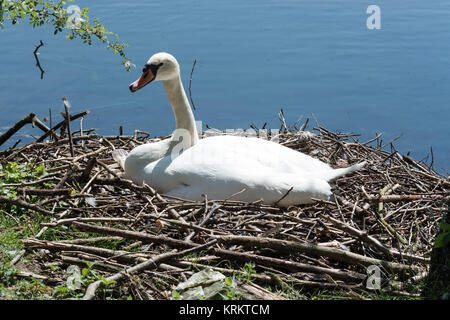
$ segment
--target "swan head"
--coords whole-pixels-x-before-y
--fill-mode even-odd
[[[142,88],[148,84],[153,81],[161,81],[173,79],[179,76],[180,72],[179,64],[175,58],[170,54],[165,52],[161,52],[153,55],[147,62],[144,66],[141,77],[137,80],[130,84],[129,88],[131,92],[135,92]]]

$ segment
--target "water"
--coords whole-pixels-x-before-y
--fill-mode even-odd
[[[67,95],[72,104],[72,113],[88,109],[92,112],[84,121],[83,128],[97,128],[100,134],[117,134],[121,124],[126,135],[137,129],[150,131],[152,135],[167,135],[174,127],[173,116],[161,84],[155,83],[134,94],[129,93],[128,85],[138,77],[142,66],[153,53],[163,51],[173,53],[181,64],[183,81],[187,90],[192,63],[197,59],[192,86],[196,119],[220,129],[247,128],[253,122],[257,127],[268,121],[268,128],[279,128],[278,111],[283,107],[288,122],[293,123],[300,117],[316,117],[321,125],[331,130],[360,133],[364,142],[381,132],[386,143],[402,134],[394,144],[401,153],[409,152],[419,160],[427,156],[432,145],[435,168],[445,174],[449,168],[450,152],[449,146],[450,50],[450,1],[394,0],[375,2],[381,9],[381,30],[368,30],[366,24],[368,3],[362,1],[306,0],[210,1],[160,1],[136,0],[129,2],[111,0],[77,1],[77,5],[90,7],[90,16],[100,18],[109,29],[119,34],[122,41],[131,45],[125,52],[138,68],[129,73],[125,72],[118,57],[100,45],[86,46],[75,40],[66,40],[63,35],[54,36],[50,27],[34,29],[24,22],[19,27],[8,24],[0,33],[0,133],[31,111],[45,118],[50,107],[55,115],[63,110],[61,97]],[[42,81],[32,53],[41,38],[46,45],[39,50],[41,63],[46,72]],[[20,135],[40,135],[39,130],[28,128],[21,130]]]

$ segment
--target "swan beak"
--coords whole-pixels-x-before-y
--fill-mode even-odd
[[[137,80],[130,84],[129,88],[131,92],[135,92],[142,88],[152,81],[153,81],[155,77],[151,71],[151,70],[146,71],[148,72],[143,73],[141,77]]]

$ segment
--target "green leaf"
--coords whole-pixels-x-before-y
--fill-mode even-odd
[[[82,271],[82,277],[86,277],[89,272],[89,269],[85,268],[83,268]]]
[[[176,300],[180,300],[181,299],[181,295],[175,290],[173,290],[172,294],[172,298]]]
[[[231,278],[227,277],[225,279],[225,283],[227,286],[231,286],[233,282],[233,280]]]
[[[79,38],[85,43],[89,45],[93,44],[91,37],[105,44],[107,49],[111,49],[114,53],[119,55],[123,58],[127,58],[123,50],[128,44],[119,43],[118,35],[110,31],[96,18],[90,19],[88,13],[90,8],[80,8],[79,15],[82,20],[79,28],[70,30],[66,27],[66,23],[71,16],[66,10],[66,3],[74,0],[61,1],[43,0],[36,0],[10,1],[6,7],[4,0],[0,0],[0,29],[3,28],[3,21],[10,20],[13,25],[18,24],[20,19],[28,19],[29,24],[35,27],[49,24],[54,26],[53,32],[55,35],[60,32],[67,32],[69,35],[65,37],[69,39]],[[128,72],[130,67],[128,63],[125,68]]]

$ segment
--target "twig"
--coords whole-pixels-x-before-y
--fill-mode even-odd
[[[384,245],[377,239],[367,234],[367,232],[358,230],[341,221],[337,220],[330,216],[324,215],[325,219],[331,222],[338,228],[352,235],[357,237],[363,241],[373,246],[378,249],[382,252],[389,255],[395,256],[399,258],[404,258],[423,263],[430,263],[430,259],[404,253],[401,253],[397,251],[390,249]]]
[[[402,264],[368,257],[358,254],[339,249],[310,244],[299,243],[291,241],[281,240],[277,239],[252,237],[248,236],[235,236],[231,235],[225,236],[214,236],[210,236],[217,239],[220,243],[224,243],[232,245],[241,245],[247,247],[255,246],[261,248],[269,248],[286,252],[305,252],[303,253],[319,256],[325,256],[339,261],[368,266],[375,265],[386,268],[393,271],[400,272],[410,272],[417,269],[416,267]]]
[[[261,265],[284,269],[294,272],[303,272],[329,275],[337,279],[355,281],[360,281],[366,278],[365,274],[361,274],[354,272],[345,272],[335,269],[320,267],[288,260],[269,257],[248,253],[244,253],[221,249],[214,249],[213,253],[218,256],[235,261],[253,262]]]
[[[293,187],[289,187],[291,188],[278,200],[274,203],[274,205],[278,205],[279,201],[280,202],[289,195],[289,194],[293,189]]]
[[[196,63],[196,59],[195,58],[193,64],[192,69],[190,75],[189,87],[188,89],[191,103],[194,110],[196,110],[195,105],[193,101],[191,91],[192,77]]]
[[[70,124],[71,121],[70,118],[69,110],[70,104],[66,97],[64,96],[62,99],[64,104],[66,119],[67,130],[69,139],[69,141],[71,156],[74,157],[74,151],[72,138],[72,134]]]
[[[58,123],[53,127],[45,134],[35,141],[37,142],[41,142],[50,135],[52,135],[56,136],[56,130],[59,129],[62,125],[66,123],[66,119],[64,119],[64,120]],[[74,115],[71,115],[70,117],[70,121],[73,121],[79,118],[89,114],[90,112],[91,111],[87,110]],[[84,139],[89,139],[88,137],[84,137]],[[76,137],[79,138],[81,137]]]
[[[221,207],[221,205],[215,204],[214,204],[210,211],[208,213],[204,218],[198,225],[198,227],[202,227],[212,216],[215,211]],[[191,241],[192,237],[194,236],[196,232],[194,231],[193,230],[185,239],[185,241]]]
[[[391,233],[395,235],[400,242],[404,244],[407,244],[407,242],[391,225],[386,222],[383,216],[383,202],[379,200],[377,213],[380,223],[386,227]],[[388,184],[381,190],[379,194],[380,198],[384,196],[393,186],[390,184]]]
[[[28,203],[20,199],[16,199],[8,197],[2,196],[0,196],[0,203],[4,203],[9,204],[9,203],[28,209],[47,215],[53,215],[53,212],[49,211],[38,206],[33,204]]]
[[[202,245],[179,252],[171,252],[160,254],[145,261],[135,266],[129,268],[123,271],[112,276],[106,278],[106,281],[99,280],[89,285],[83,298],[83,300],[92,300],[95,296],[96,291],[104,284],[118,281],[124,278],[125,276],[135,274],[149,268],[157,266],[160,263],[164,261],[184,256],[210,247],[218,241],[214,240]]]
[[[56,189],[58,188],[52,189],[38,189],[25,188],[21,189],[17,189],[18,192],[22,194],[30,195],[47,196],[70,196],[72,189],[68,188],[62,189]]]
[[[0,146],[4,143],[13,135],[18,131],[25,125],[32,122],[32,121],[35,117],[35,113],[30,113],[19,121],[13,126],[0,136]]]
[[[119,229],[99,226],[95,225],[87,224],[79,222],[73,222],[72,225],[80,230],[98,233],[111,235],[118,236],[128,239],[139,240],[146,243],[166,244],[176,248],[191,248],[197,245],[197,244],[191,242],[187,242],[163,236],[155,236],[145,233]]]
[[[36,66],[40,69],[41,73],[41,79],[43,79],[43,76],[45,72],[41,66],[40,61],[37,55],[38,53],[39,48],[42,46],[44,46],[44,44],[42,40],[40,40],[40,44],[36,46],[35,50],[33,52],[34,55],[36,60]]]

